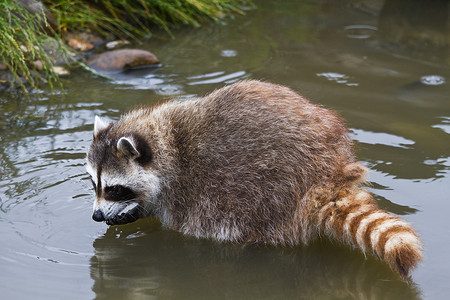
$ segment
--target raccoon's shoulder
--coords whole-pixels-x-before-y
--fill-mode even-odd
[[[175,100],[169,100],[153,105],[143,105],[133,108],[121,116],[120,120],[114,126],[115,133],[119,135],[127,134],[129,132],[134,132],[149,133],[149,131],[155,131],[162,126],[166,126],[166,124],[170,123],[170,119],[173,118],[172,113],[174,106],[177,106],[179,101]]]

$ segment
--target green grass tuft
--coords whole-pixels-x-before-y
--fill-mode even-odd
[[[31,13],[13,1],[4,1],[0,3],[0,32],[0,58],[7,66],[14,76],[13,84],[17,81],[20,86],[26,91],[26,82],[33,86],[37,86],[39,80],[45,79],[53,88],[53,83],[58,82],[58,77],[52,69],[53,61],[45,51],[43,42],[49,37],[46,31],[51,29],[47,22],[43,12],[37,13]],[[37,61],[42,62],[42,75],[31,67]],[[19,78],[23,78],[23,81]]]

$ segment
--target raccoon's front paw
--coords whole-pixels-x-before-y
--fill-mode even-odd
[[[135,221],[141,217],[141,210],[139,204],[135,203],[131,203],[126,206],[122,209],[118,211],[118,209],[110,209],[106,214],[100,209],[94,211],[92,218],[96,221],[100,222],[105,221],[109,225],[120,225],[130,223]],[[113,213],[117,211],[117,213]]]
[[[108,218],[105,220],[107,225],[121,225],[133,222],[140,218],[138,213],[126,213],[124,214],[120,214],[115,216],[111,218]]]

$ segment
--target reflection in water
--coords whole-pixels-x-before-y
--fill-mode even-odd
[[[220,76],[216,77],[209,77],[211,78],[195,81],[190,82],[187,84],[192,85],[208,84],[217,83],[224,83],[229,84],[242,79],[248,78],[250,76],[244,71],[239,71],[229,74],[223,74],[222,72],[214,72],[217,73],[222,73]],[[199,76],[195,76],[190,78],[194,79]]]
[[[438,128],[445,132],[445,133],[450,134],[450,116],[443,116],[442,118],[441,116],[442,122],[441,124],[437,124],[432,126],[434,128]]]
[[[420,82],[426,85],[433,85],[431,86],[437,85],[441,85],[445,83],[445,78],[441,76],[437,75],[425,75],[427,76],[423,76],[420,78]]]
[[[324,73],[320,73],[316,74],[316,76],[321,77],[323,77],[331,81],[334,81],[341,84],[345,84],[347,86],[358,86],[358,83],[354,82],[349,82],[349,76],[346,75],[333,72],[328,72]]]
[[[366,259],[357,252],[325,242],[319,241],[307,247],[281,248],[258,246],[243,247],[238,245],[191,238],[172,231],[161,230],[156,220],[142,220],[133,225],[118,227],[110,227],[105,234],[94,242],[95,254],[91,260],[91,276],[94,281],[93,290],[99,299],[235,299],[327,299],[331,298],[354,299],[420,299],[420,294],[413,284],[400,281],[385,265],[371,258]]]
[[[344,29],[347,33],[348,38],[361,39],[367,39],[372,37],[374,32],[377,30],[377,27],[369,25],[349,25],[344,27]]]
[[[432,61],[444,61],[448,57],[449,41],[449,27],[447,26],[449,10],[449,0],[417,0],[413,1],[407,0],[386,0],[381,11],[379,19],[379,28],[382,40],[387,47],[395,52],[400,51],[410,56],[416,57]]]
[[[363,143],[383,145],[402,148],[407,149],[412,147],[415,142],[411,140],[398,136],[391,134],[379,132],[378,133],[372,132],[367,131],[359,129],[351,129],[351,138],[358,141],[358,142]]]
[[[143,68],[137,68],[116,72],[104,72],[104,76],[105,76],[121,89],[144,90],[154,90],[157,94],[165,96],[168,95],[175,95],[182,94],[183,90],[181,86],[173,82],[174,80],[169,76],[158,74],[158,67],[145,67]]]
[[[154,90],[156,94],[164,96],[177,96],[185,93],[183,85],[178,82],[180,82],[178,74],[166,75],[158,73],[158,68],[152,67],[150,68],[143,68],[133,69],[117,72],[104,72],[104,76],[118,86],[119,89],[146,90]],[[227,84],[250,77],[250,74],[242,69],[237,71],[229,72],[222,71],[210,72],[200,75],[188,76],[186,84],[191,86],[196,85],[218,84],[222,83]],[[220,56],[227,57],[232,57],[237,55],[236,51],[232,50],[223,50]]]

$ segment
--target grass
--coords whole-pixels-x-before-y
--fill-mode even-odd
[[[0,29],[0,58],[14,76],[14,80],[12,82],[12,86],[16,82],[26,90],[25,82],[32,86],[37,86],[38,82],[37,78],[44,78],[51,85],[59,79],[52,68],[53,62],[45,50],[43,41],[49,36],[43,33],[47,29],[48,25],[43,13],[32,14],[19,5],[14,1],[2,1],[0,4]],[[33,66],[33,62],[42,61],[42,75],[38,75]]]
[[[51,13],[55,19],[55,26],[51,26],[45,16],[45,12],[42,8],[35,12],[31,12],[23,7],[18,0],[0,0],[0,54],[0,58],[12,73],[14,77],[12,84],[17,83],[27,92],[27,85],[36,88],[43,80],[52,86],[60,81],[53,69],[54,60],[45,52],[45,42],[51,37],[58,45],[58,52],[68,52],[67,48],[63,42],[63,37],[67,32],[91,30],[105,37],[113,35],[118,38],[138,39],[152,35],[151,29],[157,26],[165,30],[169,36],[173,29],[180,25],[199,26],[203,23],[210,21],[219,21],[236,13],[242,13],[240,7],[251,4],[251,0],[95,0],[78,0],[40,1],[45,5],[47,13]],[[40,61],[42,65],[38,73],[34,67],[36,61]]]
[[[100,0],[95,1],[73,0],[66,0],[62,1],[47,1],[47,5],[52,13],[56,16],[60,25],[61,29],[66,29],[89,28],[104,35],[113,34],[120,37],[129,37],[133,38],[145,35],[151,35],[150,27],[157,25],[163,28],[170,34],[170,28],[178,24],[197,26],[208,20],[219,21],[222,17],[231,15],[233,13],[241,13],[240,6],[249,4],[249,0],[133,0],[114,0],[110,1]]]

